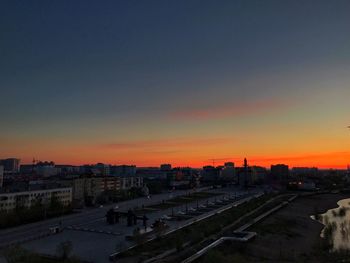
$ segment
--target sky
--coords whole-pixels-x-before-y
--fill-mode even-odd
[[[200,167],[213,162],[217,165],[227,161],[234,161],[238,167],[246,156],[251,165],[269,166],[270,164],[283,163],[293,166],[316,166],[322,168],[345,168],[350,162],[350,105],[350,1],[241,0],[199,1],[194,0],[102,1],[32,1],[2,0],[0,6],[0,157],[18,157],[26,164],[33,159],[54,161],[58,163],[81,164],[101,162],[113,164],[135,164],[139,166],[156,166],[162,163],[171,163],[175,166],[189,166]]]

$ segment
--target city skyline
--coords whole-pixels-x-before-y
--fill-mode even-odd
[[[154,163],[150,165],[146,163],[141,165],[131,162],[120,162],[116,161],[104,162],[97,160],[93,162],[81,163],[55,162],[55,160],[41,159],[37,159],[33,158],[31,161],[21,162],[21,159],[16,158],[7,156],[4,160],[9,159],[14,159],[18,160],[23,165],[40,164],[41,162],[44,166],[47,162],[47,164],[58,165],[68,165],[77,166],[92,165],[101,164],[113,166],[134,166],[139,168],[154,167],[159,167],[163,165],[170,165],[175,168],[185,167],[198,168],[202,168],[206,166],[215,166],[213,167],[225,166],[226,163],[232,163],[238,167],[244,167],[244,160],[247,159],[249,163],[249,166],[264,167],[269,169],[272,166],[281,164],[289,166],[291,170],[291,168],[308,168],[331,169],[337,169],[344,170],[349,169],[350,165],[349,163],[344,166],[335,167],[337,166],[330,166],[304,165],[300,160],[319,158],[321,159],[324,158],[328,159],[330,157],[326,155],[312,155],[308,156],[286,157],[267,158],[263,158],[255,157],[248,159],[245,157],[239,157],[213,158],[202,161],[195,165],[184,165],[176,163],[170,161],[168,162]],[[344,158],[344,152],[334,153],[333,152],[332,156],[336,154],[341,155],[346,161],[346,154]]]
[[[33,158],[77,165],[98,162],[117,164],[127,163],[139,166],[157,166],[162,163],[171,163],[175,166],[201,167],[212,163],[210,159],[227,159],[240,165],[246,156],[251,164],[266,166],[282,162],[291,166],[315,166],[321,168],[345,168],[350,162],[349,106],[350,34],[350,2],[306,1],[299,3],[292,1],[249,1],[223,1],[219,4],[209,1],[169,1],[131,2],[105,1],[102,5],[92,1],[35,2],[1,1],[0,6],[0,17],[2,32],[0,69],[1,73],[0,84],[3,99],[0,105],[0,158],[13,157],[20,158],[23,163],[31,163]]]

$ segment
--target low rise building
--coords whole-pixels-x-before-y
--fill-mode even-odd
[[[111,166],[111,175],[120,176],[135,176],[136,172],[136,166],[134,165],[119,165],[115,166]]]
[[[0,166],[0,187],[1,189],[3,185],[4,175],[4,167],[2,166]]]
[[[147,180],[166,180],[169,173],[173,172],[171,171],[166,171],[162,170],[158,167],[143,167],[141,168],[137,168],[136,176],[138,177],[142,177]]]
[[[143,187],[143,177],[139,177],[129,176],[127,177],[119,177],[120,179],[120,184],[121,190],[129,190],[131,188],[139,188]]]
[[[14,158],[8,158],[6,159],[1,159],[0,161],[0,165],[4,167],[4,173],[14,174],[19,172],[20,163],[20,159]]]
[[[306,178],[316,178],[320,175],[319,174],[318,168],[314,167],[293,167],[291,171],[291,175],[296,179],[303,180]]]
[[[67,175],[78,174],[80,170],[80,167],[78,166],[68,165],[62,164],[58,165],[56,164],[55,166],[57,169],[60,175]]]
[[[171,171],[172,167],[171,164],[161,164],[160,166],[160,170],[163,171]]]
[[[64,185],[72,187],[72,197],[74,206],[80,206],[90,204],[94,204],[98,196],[102,193],[106,191],[113,191],[128,190],[133,187],[138,188],[142,188],[144,184],[143,183],[143,178],[141,177],[130,176],[126,177],[112,176],[83,176],[67,180],[61,180],[60,183]]]
[[[99,175],[105,176],[109,176],[110,174],[110,165],[101,163],[96,163],[98,164],[94,165],[92,170],[94,174]]]
[[[221,171],[221,179],[225,180],[226,181],[234,181],[235,179],[235,167],[233,162],[226,162],[224,165],[224,166]]]
[[[289,177],[289,169],[288,165],[282,164],[278,164],[274,165],[271,165],[270,176],[270,181],[275,184],[286,185]]]
[[[110,165],[101,163],[98,163],[94,165],[84,165],[77,168],[80,174],[86,175],[86,174],[98,176],[109,176],[110,174]]]
[[[62,205],[67,206],[72,203],[72,187],[65,187],[63,188],[41,189],[35,190],[31,190],[16,192],[0,193],[0,210],[7,211],[7,212],[15,209],[18,207],[23,207],[30,208],[34,203],[40,202],[45,205],[50,203],[52,197],[56,197]]]
[[[268,172],[266,168],[261,166],[251,166],[252,179],[252,183],[255,184],[263,184],[267,179]]]
[[[221,173],[222,167],[206,166],[204,166],[201,173],[201,178],[202,182],[209,182],[211,183],[217,181],[219,178]]]
[[[49,177],[58,175],[60,172],[60,170],[53,165],[37,165],[34,170],[36,175],[38,175],[44,177]]]

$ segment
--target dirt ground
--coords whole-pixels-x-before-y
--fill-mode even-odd
[[[299,197],[286,207],[267,218],[262,222],[248,230],[257,232],[258,236],[244,248],[243,254],[245,259],[250,262],[319,262],[317,251],[321,241],[320,233],[323,228],[322,224],[310,218],[310,215],[317,213],[324,213],[329,209],[337,207],[337,201],[350,197],[349,195],[335,194],[327,194],[304,197]]]

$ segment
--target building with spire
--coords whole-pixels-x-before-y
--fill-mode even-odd
[[[238,175],[238,183],[241,187],[246,188],[250,185],[252,180],[251,179],[251,170],[248,164],[248,162],[246,158],[244,160],[243,167],[239,168]]]

